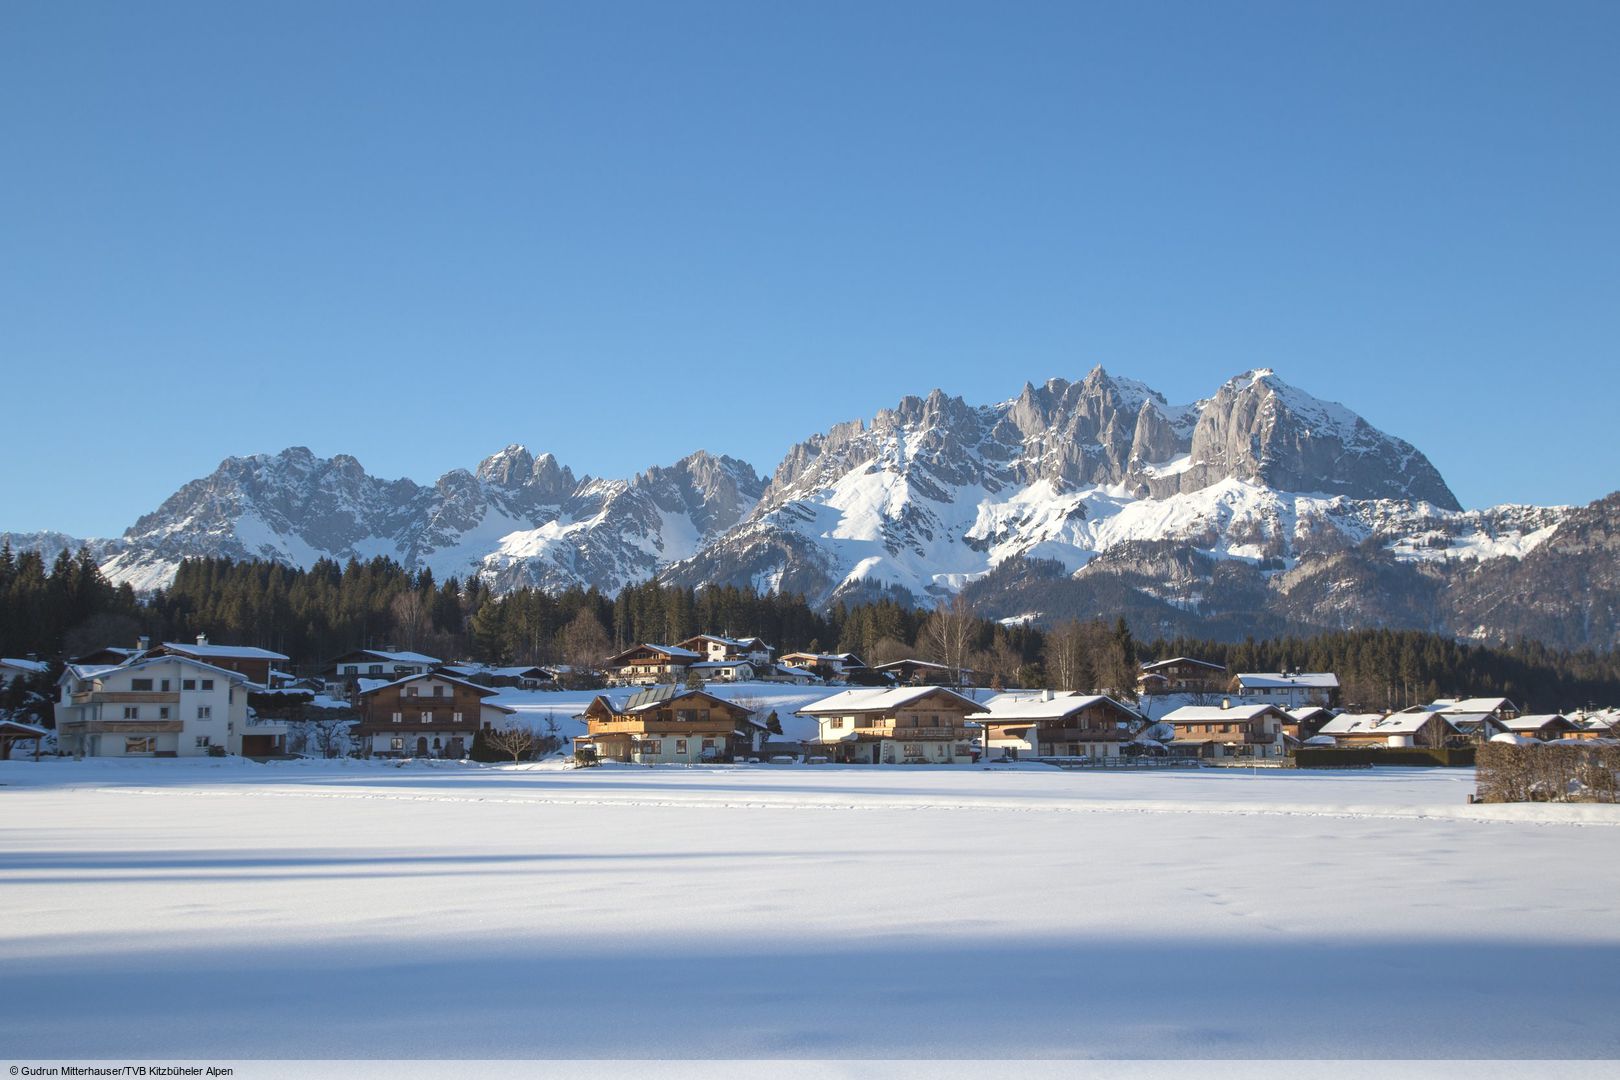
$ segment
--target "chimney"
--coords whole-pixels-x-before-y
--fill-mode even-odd
[[[1050,701],[1054,700],[1054,692],[1050,689],[1043,689],[1041,693],[1041,701]]]
[[[1221,707],[1224,710],[1229,710],[1231,707],[1231,701],[1229,697],[1222,698]]]
[[[140,651],[144,652],[149,650],[151,646],[151,640],[149,636],[145,635],[140,635],[137,640],[137,647]]]
[[[204,633],[198,633],[196,640],[196,644],[200,646],[207,646],[209,643],[207,635]]]

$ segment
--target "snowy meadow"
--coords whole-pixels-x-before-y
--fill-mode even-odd
[[[213,760],[0,762],[3,1011],[0,1040],[14,1056],[365,1057],[1391,1057],[1619,1057],[1612,1007],[1620,948],[1620,806],[1467,806],[1470,770],[1063,772],[1042,767],[902,769],[772,766],[572,769],[346,761],[254,764]]]

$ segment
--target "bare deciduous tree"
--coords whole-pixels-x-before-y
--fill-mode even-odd
[[[402,647],[413,651],[421,647],[423,638],[432,630],[431,607],[420,593],[413,590],[407,590],[395,596],[390,606],[396,633]]]
[[[944,665],[952,670],[955,684],[960,685],[977,629],[976,620],[970,604],[960,593],[947,601],[941,601],[924,624],[919,639],[933,660]]]
[[[536,737],[532,728],[524,725],[515,725],[508,728],[491,730],[486,735],[486,741],[489,746],[503,753],[511,754],[515,765],[531,753],[535,747]]]
[[[610,652],[612,647],[606,631],[593,613],[583,607],[564,630],[562,643],[564,660],[572,669],[587,670],[597,668]]]

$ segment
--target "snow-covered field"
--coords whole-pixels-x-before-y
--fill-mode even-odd
[[[1620,807],[1468,807],[1469,771],[1063,773],[1042,768],[875,769],[823,767],[559,768],[329,762],[263,764],[211,761],[0,763],[1,1045],[10,1057],[1125,1057],[1620,1057],[1614,1007],[1620,958]]]

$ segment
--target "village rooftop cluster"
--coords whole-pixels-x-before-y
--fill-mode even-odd
[[[853,653],[792,652],[780,656],[761,638],[700,633],[673,646],[646,642],[607,658],[591,676],[601,688],[577,716],[586,730],[571,741],[577,763],[679,764],[791,761],[883,765],[1027,761],[1076,766],[1208,764],[1285,765],[1304,749],[1455,750],[1490,741],[1525,743],[1610,741],[1620,738],[1620,709],[1527,716],[1506,697],[1442,699],[1394,713],[1338,709],[1339,681],[1331,672],[1235,672],[1199,658],[1175,657],[1142,664],[1133,693],[981,688],[973,671],[914,658],[869,667]],[[314,703],[344,739],[326,738],[321,750],[374,758],[463,759],[478,738],[504,737],[522,725],[516,710],[493,699],[510,692],[541,693],[559,688],[562,670],[535,666],[491,667],[389,648],[356,650],[331,659],[316,676],[289,673],[287,655],[255,647],[213,644],[201,634],[195,642],[109,647],[71,660],[58,680],[54,731],[11,720],[0,727],[0,750],[29,741],[37,757],[54,736],[54,753],[74,757],[289,757],[288,735],[297,723],[280,704]],[[717,691],[774,685],[825,689],[799,705],[794,714],[816,726],[811,737],[784,738],[780,717],[742,694]],[[35,659],[0,659],[0,684],[42,676],[48,667]]]

